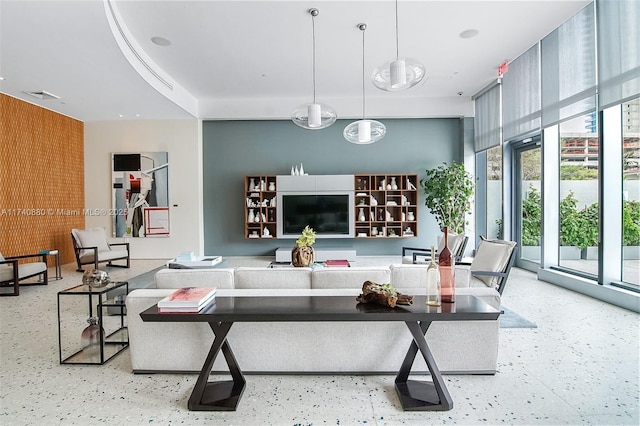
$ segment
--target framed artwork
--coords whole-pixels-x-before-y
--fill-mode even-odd
[[[114,237],[165,237],[170,235],[168,188],[168,152],[145,152],[141,153],[112,153],[112,176]]]

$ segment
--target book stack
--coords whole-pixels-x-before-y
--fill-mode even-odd
[[[326,266],[329,267],[350,267],[350,264],[348,260],[344,259],[340,259],[330,260],[329,259],[325,261]]]
[[[168,296],[158,302],[158,313],[197,313],[205,307],[214,301],[216,291],[216,287],[184,287],[177,290]]]

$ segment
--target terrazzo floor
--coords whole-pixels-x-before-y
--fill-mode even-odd
[[[503,296],[503,304],[536,324],[537,328],[500,329],[500,346],[497,375],[492,376],[448,375],[445,379],[454,402],[453,410],[445,412],[402,412],[393,385],[393,376],[248,375],[246,389],[236,412],[189,412],[186,403],[196,379],[196,375],[132,375],[128,349],[103,366],[59,365],[56,292],[79,284],[81,277],[72,264],[63,265],[63,280],[50,282],[49,286],[22,286],[20,297],[0,297],[0,425],[201,425],[313,425],[548,424],[638,425],[640,421],[639,404],[639,365],[640,315],[535,279],[535,274],[514,268]],[[164,260],[133,260],[131,269],[107,268],[113,280],[124,280],[164,264]],[[226,258],[230,267],[269,264],[271,258]],[[358,258],[358,265],[399,263],[399,258]]]

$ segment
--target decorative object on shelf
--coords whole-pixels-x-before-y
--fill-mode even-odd
[[[416,186],[411,182],[409,178],[406,179],[407,183],[407,190],[416,190]]]
[[[406,206],[409,205],[407,197],[405,195],[401,195],[401,204],[402,206]]]
[[[406,221],[406,214],[403,210],[403,212],[401,212],[401,221],[404,221],[402,222]]]
[[[370,205],[373,206],[377,206],[378,204],[377,199],[372,195],[370,195]]]
[[[426,304],[432,306],[441,306],[441,297],[440,280],[438,267],[435,261],[435,247],[431,245],[431,259],[429,264],[427,268],[427,278],[426,289],[427,295]]]
[[[373,75],[373,82],[376,87],[382,90],[393,92],[405,90],[415,86],[423,81],[425,74],[425,68],[421,63],[414,59],[399,56],[398,18],[398,5],[396,0],[395,5],[395,20],[396,42],[396,58],[375,69]]]
[[[313,103],[301,105],[294,109],[291,118],[294,124],[305,129],[322,129],[330,126],[337,120],[337,114],[333,108],[325,104],[316,103],[316,59],[315,36],[315,19],[319,14],[319,10],[311,7],[308,11],[312,18],[312,55],[313,61],[312,65],[313,95]]]
[[[291,169],[290,175],[295,175],[295,172],[294,167],[292,164]]]
[[[303,230],[300,237],[296,241],[296,245],[292,250],[292,265],[296,267],[307,267],[314,263],[315,259],[315,254],[312,246],[315,243],[316,235],[315,231],[307,225]]]
[[[386,221],[393,221],[393,218],[390,211],[388,210],[386,210]]]
[[[364,281],[362,289],[362,293],[355,299],[360,303],[375,303],[393,308],[397,305],[412,305],[414,296],[402,294],[389,284],[380,284],[370,281]]]
[[[265,191],[266,189],[265,181],[263,180],[261,180],[260,183],[260,189],[258,190],[262,191]]]
[[[264,237],[268,237],[271,236],[270,232],[268,228],[269,227],[264,227],[263,231],[263,235]]]
[[[249,191],[255,191],[256,189],[255,179],[254,178],[250,178]]]
[[[253,208],[249,209],[249,213],[248,217],[247,222],[254,222],[255,218],[255,213]]]
[[[304,170],[302,162],[300,165],[299,172],[300,175],[304,175],[304,173],[305,175]]]
[[[362,208],[359,208],[358,221],[363,222],[367,219],[366,218],[364,211],[364,208],[360,207]]]
[[[413,211],[408,211],[407,214],[407,220],[410,221],[415,221],[415,216]]]
[[[110,282],[109,276],[107,272],[96,269],[92,269],[84,271],[82,280],[83,284],[89,286],[93,288],[99,288],[107,286]]]
[[[396,236],[396,233],[394,229],[389,229],[388,235],[391,237]]]
[[[101,330],[98,321],[95,317],[91,317],[86,320],[90,324],[81,332],[81,345],[84,355],[90,358],[96,357],[100,357],[100,349],[101,345],[100,340],[100,336]]]
[[[358,25],[358,29],[362,31],[362,109],[363,114],[362,119],[354,122],[345,127],[343,134],[346,140],[354,144],[368,144],[376,142],[382,139],[386,133],[386,128],[384,124],[374,120],[367,120],[365,110],[365,36],[366,24],[362,23]]]
[[[393,190],[397,190],[398,188],[398,186],[396,182],[396,177],[391,177],[390,189]]]
[[[385,190],[386,186],[386,180],[383,178],[380,182],[379,190]]]
[[[408,226],[404,231],[404,236],[414,236],[413,230]]]
[[[371,229],[371,235],[374,236],[378,235],[378,228],[375,226],[374,225]]]
[[[474,193],[474,181],[472,176],[466,172],[463,164],[454,162],[450,165],[444,164],[426,171],[426,177],[420,180],[420,185],[423,189],[426,196],[425,205],[430,209],[442,231],[446,225],[453,232],[460,234],[464,233],[467,222],[465,215],[471,208],[471,199]]]
[[[448,227],[444,226],[444,247],[438,255],[438,259],[441,291],[441,301],[447,303],[455,303],[454,260],[453,256],[448,246]]]
[[[275,182],[273,181],[271,181],[268,186],[268,191],[272,191],[271,192],[275,191]]]

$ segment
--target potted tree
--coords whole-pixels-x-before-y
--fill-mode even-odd
[[[313,245],[315,243],[316,235],[315,231],[307,225],[303,230],[301,236],[296,240],[296,244],[292,250],[292,264],[296,267],[307,267],[313,263],[315,259]]]
[[[443,164],[435,168],[426,170],[426,176],[420,180],[420,186],[424,189],[425,199],[425,204],[434,216],[442,231],[447,226],[452,233],[463,234],[467,223],[465,215],[471,208],[471,200],[475,187],[473,178],[465,169],[463,164],[454,162],[450,165]]]

